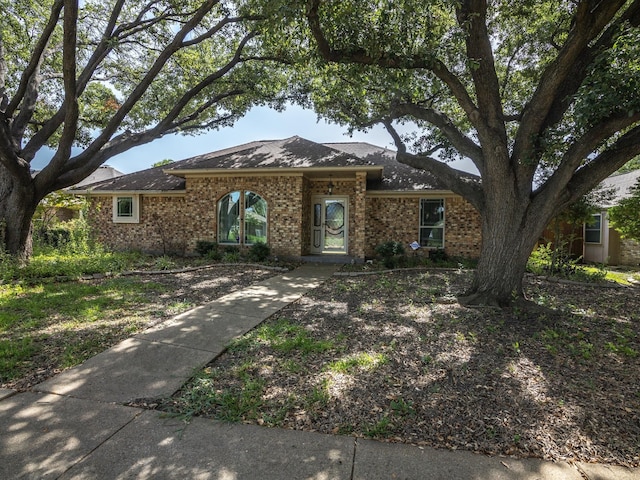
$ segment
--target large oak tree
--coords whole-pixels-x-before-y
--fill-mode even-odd
[[[218,0],[0,0],[0,210],[0,240],[11,254],[29,257],[31,219],[39,201],[51,192],[74,184],[86,177],[108,159],[131,148],[172,133],[191,133],[230,124],[256,103],[272,102],[276,105],[280,90],[279,74],[258,51],[255,38],[260,18],[247,12],[241,1]],[[35,176],[31,171],[31,163],[38,152],[48,148],[54,151],[51,162]]]
[[[545,1],[519,0],[301,0],[281,3],[279,31],[298,36],[298,45],[305,46],[310,57],[301,82],[319,114],[358,128],[383,123],[398,147],[397,161],[435,173],[451,190],[466,198],[481,214],[483,242],[474,282],[467,303],[504,305],[523,295],[522,282],[529,254],[551,219],[640,152],[640,0],[567,0]],[[481,178],[474,182],[447,164],[450,159],[470,158]],[[415,126],[413,135],[399,135],[399,122]]]

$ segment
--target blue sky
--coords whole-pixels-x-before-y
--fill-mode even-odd
[[[296,135],[318,143],[359,141],[396,150],[391,138],[383,126],[377,126],[366,132],[354,132],[350,137],[345,127],[319,120],[314,112],[292,104],[283,113],[264,107],[255,107],[233,126],[195,136],[170,135],[139,147],[134,148],[110,159],[105,163],[125,173],[130,173],[148,168],[157,161],[167,159],[178,160],[257,140],[283,139]],[[43,152],[32,162],[32,167],[37,169],[42,168],[50,156]],[[464,161],[451,164],[456,168],[469,171],[474,171],[472,164]]]

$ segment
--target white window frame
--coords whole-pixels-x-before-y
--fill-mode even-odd
[[[440,249],[444,249],[446,244],[446,233],[445,229],[446,223],[446,198],[436,198],[424,197],[419,199],[419,208],[418,231],[418,240],[421,244],[421,233],[423,229],[434,229],[434,228],[442,230],[442,242],[441,246],[425,246],[421,245],[421,248],[431,249],[435,250]],[[422,222],[423,215],[422,214],[423,205],[423,201],[441,201],[442,215],[442,226],[432,225],[434,226],[427,225],[423,225]]]
[[[118,195],[113,197],[113,223],[139,223],[139,195],[135,195]],[[131,199],[132,203],[132,215],[128,216],[119,216],[118,205],[120,199],[124,199],[126,198]]]
[[[597,222],[597,228],[586,223],[585,222],[584,229],[584,243],[594,245],[602,244],[603,236],[603,225],[604,215],[601,213],[591,215],[594,217],[599,217],[599,222]],[[595,232],[598,231],[598,241],[593,241],[587,240],[587,232]]]

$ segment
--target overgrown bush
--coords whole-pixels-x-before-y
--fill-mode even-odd
[[[528,261],[527,268],[532,273],[540,275],[553,275],[568,278],[575,274],[577,267],[577,260],[573,259],[566,253],[551,247],[551,242],[540,246],[532,252]]]
[[[447,255],[443,249],[437,248],[439,249],[433,249],[429,251],[429,255],[428,255],[430,260],[435,263],[444,263],[448,261],[449,259],[448,255]]]
[[[405,265],[406,263],[406,258],[405,247],[401,242],[393,241],[388,241],[381,244],[377,245],[375,249],[376,253],[380,258],[386,268],[393,268]]]
[[[201,240],[196,243],[195,249],[197,253],[203,256],[208,256],[212,251],[218,252],[218,245],[215,241]]]
[[[34,234],[34,253],[44,253],[46,254],[54,252],[68,254],[85,254],[93,252],[95,250],[101,251],[101,246],[95,243],[92,239],[90,233],[90,228],[85,219],[76,219],[65,222],[59,222],[50,227],[35,229]]]
[[[71,240],[71,233],[69,229],[61,227],[57,227],[55,228],[49,228],[41,232],[39,238],[43,245],[49,246],[55,248],[59,248],[67,245]]]
[[[230,245],[232,246],[225,246],[222,254],[221,261],[228,263],[235,263],[239,261],[241,257],[239,248],[236,246]]]
[[[270,255],[270,247],[263,242],[255,242],[249,249],[248,253],[248,257],[251,261],[260,262],[264,262]]]
[[[588,270],[579,265],[580,258],[573,258],[563,249],[553,249],[550,243],[540,246],[532,252],[527,264],[527,270],[533,274],[542,275],[547,275],[564,278],[576,281],[591,282],[601,281],[605,279],[607,272],[601,265],[599,268]]]

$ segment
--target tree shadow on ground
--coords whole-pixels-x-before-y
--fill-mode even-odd
[[[212,365],[217,390],[241,389],[243,375],[252,375],[264,383],[260,405],[243,420],[301,429],[346,434],[488,453],[603,462],[633,465],[638,463],[640,436],[638,380],[639,322],[640,303],[631,290],[555,284],[537,280],[527,281],[527,293],[535,305],[510,309],[471,309],[460,306],[454,298],[467,287],[470,278],[463,272],[417,273],[402,272],[362,277],[334,278],[298,302],[284,309],[271,322],[286,320],[302,327],[317,341],[333,341],[334,349],[313,354],[294,350],[284,353],[259,340],[253,348],[227,353]],[[378,360],[358,365],[364,354]],[[219,405],[201,413],[215,416]],[[336,368],[340,361],[352,368]]]

